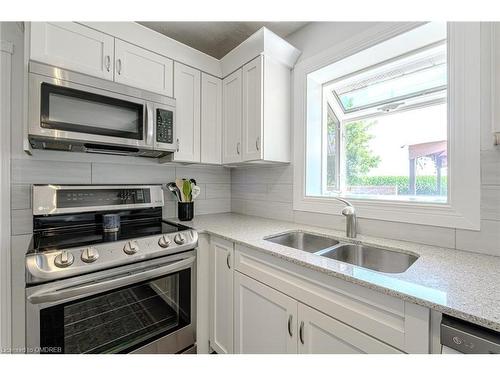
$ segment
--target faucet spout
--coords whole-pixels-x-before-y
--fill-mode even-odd
[[[347,205],[341,211],[342,215],[346,217],[346,236],[349,238],[356,238],[357,232],[357,222],[356,211],[353,205],[348,201],[341,198],[334,197],[335,199]]]

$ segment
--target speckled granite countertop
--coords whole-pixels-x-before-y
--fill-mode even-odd
[[[300,265],[415,303],[495,330],[500,332],[500,257],[491,256],[394,240],[358,235],[355,241],[419,255],[419,259],[404,273],[396,274],[381,273],[287,247],[264,240],[264,237],[293,230],[300,230],[335,238],[344,242],[354,242],[345,238],[344,233],[334,230],[288,222],[230,213],[224,214],[198,215],[193,221],[181,223],[199,231],[213,234]]]

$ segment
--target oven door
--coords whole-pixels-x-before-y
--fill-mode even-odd
[[[151,113],[145,100],[97,88],[30,73],[29,135],[34,137],[56,139],[93,144],[106,144],[152,149],[154,129],[147,124],[153,120],[146,117]]]
[[[194,345],[195,341],[194,317],[195,305],[195,259],[194,250],[186,253],[162,258],[56,282],[33,287],[27,289],[27,353],[179,353]]]

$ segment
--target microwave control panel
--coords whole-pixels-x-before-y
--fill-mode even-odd
[[[168,110],[157,108],[156,111],[156,141],[162,143],[166,143],[173,144],[173,112]]]

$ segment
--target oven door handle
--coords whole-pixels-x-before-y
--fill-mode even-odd
[[[27,297],[28,301],[33,304],[40,304],[50,302],[56,302],[79,296],[83,297],[89,295],[98,293],[136,283],[189,268],[195,261],[195,257],[188,258],[161,266],[136,272],[136,273],[127,272],[125,277],[122,275],[112,279],[105,278],[94,280],[89,283],[80,284],[73,287],[50,289],[37,292]]]

